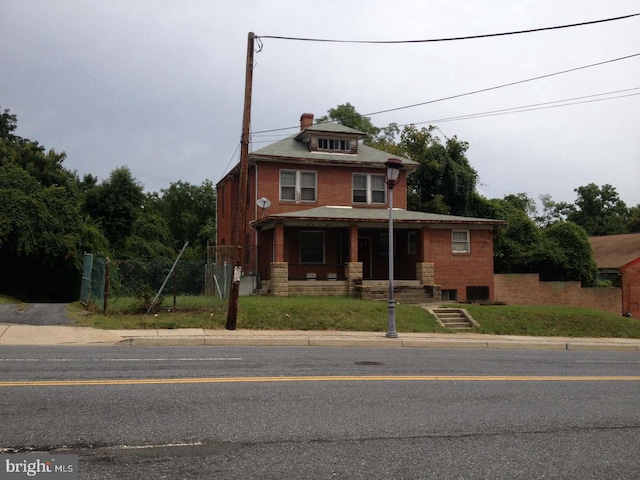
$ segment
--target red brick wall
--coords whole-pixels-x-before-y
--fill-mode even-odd
[[[626,266],[622,271],[623,307],[623,311],[629,311],[635,319],[636,318],[640,317],[640,259]]]
[[[261,163],[258,169],[259,187],[257,198],[266,197],[272,202],[267,214],[276,214],[307,209],[322,206],[364,206],[360,204],[352,204],[352,173],[385,174],[385,169],[367,168],[356,168],[333,166],[317,166],[313,165],[284,163]],[[317,171],[317,202],[303,202],[299,203],[287,202],[280,202],[279,177],[281,169]],[[400,182],[394,189],[394,207],[406,209],[407,205],[406,172],[402,171]],[[254,207],[252,206],[249,218],[254,218]],[[387,208],[386,205],[377,205],[370,208]]]
[[[539,282],[539,274],[495,274],[495,300],[509,304],[524,305],[560,305],[582,307],[598,310],[618,315],[622,314],[622,297],[620,288],[581,288],[580,282]]]
[[[452,253],[452,229],[431,229],[427,228],[423,239],[424,257],[424,262],[432,262],[435,266],[435,284],[441,286],[442,290],[456,290],[458,301],[466,302],[466,287],[471,286],[485,286],[489,288],[489,300],[493,300],[494,296],[493,235],[493,230],[470,230],[470,253]],[[466,230],[462,226],[459,230]]]

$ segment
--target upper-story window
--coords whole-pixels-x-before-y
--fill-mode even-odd
[[[285,170],[280,170],[280,201],[303,202],[316,202],[317,198],[317,175],[315,171]]]
[[[361,174],[353,174],[352,193],[353,203],[380,204],[385,204],[386,202],[385,175]]]
[[[342,139],[318,138],[318,150],[323,150],[341,152],[351,152],[351,141]]]

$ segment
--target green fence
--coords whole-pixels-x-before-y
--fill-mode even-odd
[[[108,311],[108,304],[122,298],[153,299],[165,283],[161,296],[165,298],[173,297],[175,306],[175,298],[182,296],[214,295],[225,299],[229,294],[234,265],[226,262],[211,263],[201,260],[192,260],[180,259],[169,277],[174,261],[170,259],[126,260],[110,260],[106,257],[85,253],[80,298],[82,305],[104,311]]]
[[[105,257],[96,256],[92,254],[84,253],[83,273],[81,285],[80,302],[87,307],[91,306],[95,306],[99,308],[104,308],[105,294],[106,267],[108,259]]]

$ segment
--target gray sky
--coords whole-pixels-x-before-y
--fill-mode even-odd
[[[321,2],[278,0],[180,0],[0,0],[0,107],[18,115],[18,134],[68,155],[64,165],[82,175],[90,173],[103,180],[116,168],[125,164],[148,191],[160,191],[179,179],[199,186],[206,178],[216,183],[237,160],[242,118],[247,34],[354,40],[415,40],[478,35],[563,25],[640,13],[638,0],[411,0],[325,0]],[[449,42],[390,45],[319,43],[262,39],[262,51],[255,55],[252,132],[299,125],[299,116],[306,111],[320,116],[339,104],[350,102],[362,114],[431,101],[640,53],[640,16],[625,20],[531,34]],[[445,135],[469,142],[468,159],[479,175],[480,193],[491,199],[522,191],[534,198],[549,193],[554,201],[575,201],[574,188],[592,183],[613,185],[628,206],[640,205],[640,56],[487,92],[372,116],[375,126],[428,122],[434,120],[634,89],[630,91],[580,100],[609,100],[518,113],[435,123]],[[293,133],[295,129],[270,135],[253,135],[253,150]]]

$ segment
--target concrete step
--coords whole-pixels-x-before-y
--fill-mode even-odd
[[[436,308],[429,310],[436,318],[444,328],[459,330],[466,330],[471,329],[477,324],[467,312],[463,309],[449,309]]]

